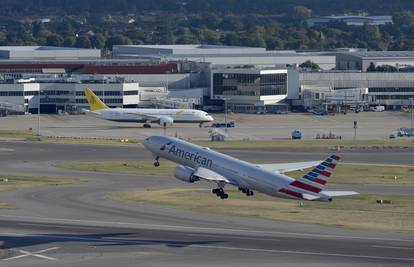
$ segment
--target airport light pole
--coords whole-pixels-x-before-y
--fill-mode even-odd
[[[105,91],[105,78],[107,77],[103,76],[102,83],[102,102],[105,103],[105,97],[104,99]]]
[[[411,111],[410,109],[411,113],[411,131],[412,131],[414,130],[413,125],[413,106],[414,98],[412,97],[410,98],[411,104]]]
[[[40,107],[41,95],[41,91],[39,87],[38,98],[38,112],[37,116],[38,114],[37,119],[37,136],[40,136]]]
[[[228,112],[227,105],[227,101],[230,99],[226,97],[224,98],[225,104],[225,131],[227,134],[228,127],[227,120],[228,122],[227,117],[227,110]]]

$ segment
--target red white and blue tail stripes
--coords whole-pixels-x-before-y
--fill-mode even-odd
[[[336,155],[332,155],[321,163],[315,167],[310,172],[306,174],[302,177],[290,183],[287,187],[280,190],[280,192],[294,198],[305,199],[303,194],[318,195],[322,191],[323,187],[327,182],[332,172],[335,168],[337,163],[340,159],[340,157]]]

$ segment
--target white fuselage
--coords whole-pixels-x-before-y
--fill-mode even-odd
[[[125,122],[158,122],[160,117],[164,117],[172,119],[174,123],[197,123],[210,122],[214,119],[207,113],[203,111],[191,109],[152,109],[136,108],[132,109],[126,108],[115,108],[111,109],[106,109],[98,110],[91,112],[105,119],[114,121]]]
[[[179,139],[165,136],[153,136],[146,139],[144,142],[145,147],[157,156],[172,161],[181,165],[190,167],[195,170],[199,167],[203,167],[211,170],[221,175],[229,180],[233,185],[247,189],[255,190],[273,196],[286,197],[278,191],[290,184],[294,179],[282,174],[272,172],[261,168],[255,165],[235,158],[212,150],[208,148],[202,147],[183,141]]]

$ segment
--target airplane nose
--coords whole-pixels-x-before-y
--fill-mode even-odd
[[[143,143],[145,147],[148,147],[151,141],[151,137],[147,137],[146,140],[145,138]]]

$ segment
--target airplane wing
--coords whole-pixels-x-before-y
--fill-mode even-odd
[[[200,178],[211,182],[215,182],[230,183],[230,181],[221,175],[213,171],[203,167],[198,167],[200,168],[197,168],[193,175],[194,175]]]
[[[331,197],[340,196],[345,196],[356,195],[360,193],[353,191],[323,191],[320,193],[322,193]]]
[[[308,162],[301,162],[291,163],[271,164],[259,164],[255,166],[274,172],[280,173],[284,173],[293,171],[302,170],[315,166],[319,165],[322,161],[312,161]]]

